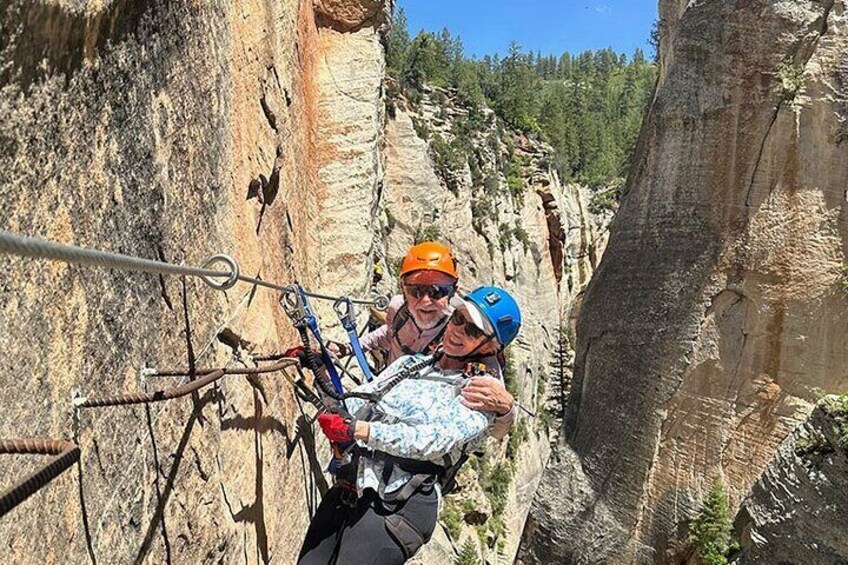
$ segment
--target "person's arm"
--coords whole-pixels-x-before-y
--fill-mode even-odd
[[[490,434],[495,440],[500,441],[504,439],[509,432],[515,420],[516,414],[516,409],[514,405],[511,410],[505,414],[496,418],[490,430]]]
[[[368,447],[395,456],[420,460],[440,461],[443,457],[458,447],[483,436],[490,425],[490,418],[486,414],[470,409],[463,405],[458,397],[445,408],[440,410],[433,420],[425,424],[410,425],[405,423],[388,424],[377,422],[356,422],[354,436]]]
[[[364,351],[381,350],[389,350],[391,339],[391,326],[386,324],[364,335],[360,339],[360,345]]]
[[[494,377],[475,377],[462,389],[462,404],[473,410],[495,413],[497,417],[489,434],[497,440],[501,440],[507,435],[515,419],[515,399],[506,389],[502,382]]]

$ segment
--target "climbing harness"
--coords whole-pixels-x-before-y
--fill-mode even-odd
[[[411,474],[411,479],[395,492],[383,495],[384,501],[392,503],[402,503],[415,493],[421,486],[439,484],[443,494],[449,493],[455,486],[455,477],[459,469],[468,458],[467,445],[463,447],[459,456],[454,459],[447,454],[440,463],[410,459],[388,454],[384,452],[361,447],[357,445],[352,448],[350,461],[340,466],[338,473],[339,483],[343,490],[343,502],[349,506],[355,506],[357,499],[355,481],[360,457],[364,456],[382,460],[384,464],[383,469],[383,483],[388,482],[395,467]],[[405,380],[419,374],[423,370],[435,364],[443,354],[440,350],[435,353],[406,363],[396,374],[381,382],[375,392],[376,399],[368,403],[358,410],[354,417],[361,420],[391,424],[396,419],[378,411],[377,402],[393,388]],[[444,377],[452,382],[455,378]]]
[[[359,365],[367,381],[370,382],[373,380],[373,375],[361,346],[357,332],[353,303],[349,298],[343,297],[334,302],[334,309],[343,327],[348,335],[351,347]]]
[[[58,260],[70,264],[94,266],[157,274],[198,277],[215,290],[229,290],[239,281],[274,290],[285,292],[291,289],[291,285],[280,285],[240,274],[239,265],[233,257],[225,254],[216,254],[205,260],[202,267],[195,267],[141,258],[133,256],[62,244],[37,238],[20,236],[5,230],[0,230],[0,252],[29,258]],[[372,299],[351,299],[352,303],[370,305],[380,310],[385,310],[388,306],[388,299],[384,296],[377,296]],[[339,297],[310,292],[300,288],[302,295],[335,302]],[[221,264],[229,270],[213,270],[212,267]]]

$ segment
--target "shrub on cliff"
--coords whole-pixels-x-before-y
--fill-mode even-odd
[[[477,554],[477,550],[474,543],[469,538],[462,547],[454,562],[454,565],[480,565],[481,562]]]

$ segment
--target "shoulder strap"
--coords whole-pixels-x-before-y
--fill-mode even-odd
[[[445,471],[441,476],[439,480],[442,494],[445,495],[449,494],[456,488],[456,477],[460,469],[469,458],[468,449],[468,444],[465,444],[457,460],[447,465]],[[446,463],[449,463],[449,457],[446,457]]]
[[[398,310],[395,315],[393,319],[392,328],[393,333],[396,337],[401,328],[405,325],[408,320],[410,315],[407,304],[404,302]]]

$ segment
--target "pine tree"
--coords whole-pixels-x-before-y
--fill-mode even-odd
[[[403,8],[400,7],[393,13],[391,29],[387,35],[386,48],[386,55],[387,71],[389,75],[395,78],[401,77],[405,66],[407,53],[410,44],[410,40],[406,15]]]
[[[511,43],[507,56],[487,55],[479,60],[466,57],[461,39],[444,28],[438,35],[423,31],[410,41],[405,13],[399,8],[395,14],[392,27],[387,37],[387,64],[389,74],[396,79],[414,105],[419,98],[423,84],[454,88],[460,100],[469,110],[469,127],[476,127],[483,115],[478,109],[486,102],[508,126],[529,133],[538,133],[555,148],[554,164],[563,179],[599,186],[620,182],[627,172],[644,113],[654,85],[656,66],[646,61],[644,53],[638,48],[630,58],[609,48],[576,54],[544,55],[538,51],[524,52],[516,42]]]
[[[724,565],[728,564],[727,556],[731,548],[731,533],[732,525],[728,503],[724,488],[721,482],[716,482],[711,489],[704,502],[702,509],[690,524],[689,528],[691,541],[695,548],[700,565]]]
[[[453,564],[456,565],[481,565],[481,562],[478,556],[475,544],[469,539],[468,539],[463,545]]]

